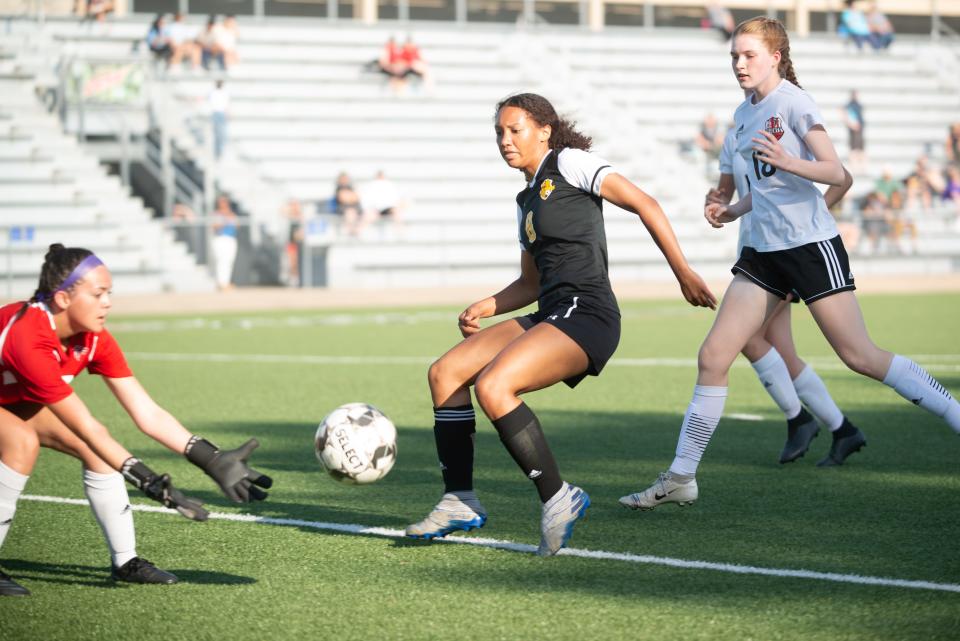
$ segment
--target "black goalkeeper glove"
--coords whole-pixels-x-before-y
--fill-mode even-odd
[[[268,494],[259,488],[269,489],[272,485],[272,479],[247,466],[247,460],[252,452],[259,444],[256,439],[251,439],[235,450],[222,451],[205,439],[194,435],[188,443],[184,453],[189,461],[199,467],[218,484],[225,495],[234,502],[248,502],[267,499]]]
[[[145,495],[169,508],[175,509],[182,515],[192,520],[201,521],[207,520],[208,512],[202,506],[202,502],[186,496],[174,487],[168,474],[159,475],[154,472],[137,458],[131,457],[122,464],[121,472],[126,480],[142,491]]]

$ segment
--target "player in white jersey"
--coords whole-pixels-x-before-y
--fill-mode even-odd
[[[855,439],[865,446],[865,439],[855,428],[850,432],[852,425],[837,406],[816,372],[797,355],[791,328],[790,304],[783,300],[762,329],[749,340],[742,353],[750,362],[764,388],[784,413],[788,424],[788,436],[779,458],[781,463],[791,462],[803,456],[823,424],[834,434],[852,433],[858,435]],[[735,190],[742,199],[749,193],[748,167],[741,156],[735,153],[735,128],[731,128],[726,135],[719,158],[720,176],[717,187],[707,193],[705,206],[714,203],[728,205]],[[834,206],[852,186],[852,176],[846,171],[843,185],[830,187],[823,196],[828,209]],[[844,459],[856,450],[851,446],[832,453],[821,460],[818,466],[830,466],[842,464]],[[738,257],[749,241],[751,216],[739,218]],[[799,302],[799,298],[792,293],[790,302]]]
[[[733,268],[734,275],[713,325],[699,352],[697,385],[682,424],[674,461],[652,486],[643,491],[623,497],[620,503],[636,509],[651,509],[662,503],[690,504],[699,497],[695,474],[705,449],[721,417],[727,393],[729,369],[737,355],[772,316],[781,300],[795,290],[808,306],[820,329],[843,362],[856,372],[887,384],[908,400],[944,419],[951,428],[960,433],[960,404],[934,378],[910,359],[880,349],[870,339],[855,295],[853,277],[844,248],[823,197],[813,183],[842,186],[846,175],[813,100],[799,87],[789,54],[789,41],[781,22],[760,16],[739,24],[731,44],[732,68],[741,88],[752,95],[735,111],[736,150],[746,165],[750,192],[733,205],[710,203],[704,213],[711,226],[720,227],[750,213],[750,240]],[[843,455],[855,441],[855,432],[837,435],[830,456]]]

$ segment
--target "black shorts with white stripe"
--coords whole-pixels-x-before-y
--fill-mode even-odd
[[[539,323],[547,323],[556,327],[578,344],[586,354],[589,362],[588,367],[584,372],[564,380],[569,387],[573,388],[588,375],[597,376],[615,351],[619,343],[621,327],[620,311],[617,307],[588,296],[574,296],[561,300],[555,307],[516,318],[517,322],[527,331]]]
[[[828,240],[820,241],[785,250],[766,252],[759,252],[750,247],[744,247],[738,260],[731,271],[735,274],[740,273],[762,288],[784,300],[791,291],[807,304],[836,293],[855,290],[854,279],[847,254],[839,235]]]

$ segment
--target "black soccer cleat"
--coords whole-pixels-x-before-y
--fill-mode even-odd
[[[16,582],[8,575],[1,570],[0,571],[0,596],[28,596],[31,594],[29,590]]]
[[[808,450],[813,439],[817,437],[820,428],[813,416],[802,407],[800,413],[792,419],[788,419],[788,437],[778,460],[782,464],[791,462],[803,456]]]
[[[858,451],[866,445],[866,440],[864,435],[859,429],[854,426],[845,418],[844,423],[839,430],[835,432],[832,444],[828,455],[823,459],[817,463],[817,467],[841,466],[847,458],[852,454]],[[845,436],[839,436],[839,432],[847,432],[848,427],[853,430],[849,433]]]
[[[112,568],[111,577],[114,581],[145,584],[173,584],[178,582],[178,578],[174,574],[161,570],[142,557],[134,557],[122,566]]]

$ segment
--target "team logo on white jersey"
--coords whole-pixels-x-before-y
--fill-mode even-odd
[[[537,238],[536,232],[533,223],[533,212],[529,211],[525,218],[524,229],[527,236],[528,240],[531,244],[535,242]]]
[[[784,130],[780,116],[772,116],[765,121],[765,130],[773,135],[777,140],[781,139],[784,133]]]
[[[541,184],[539,195],[542,200],[546,200],[554,190],[556,188],[551,179],[545,179]]]

